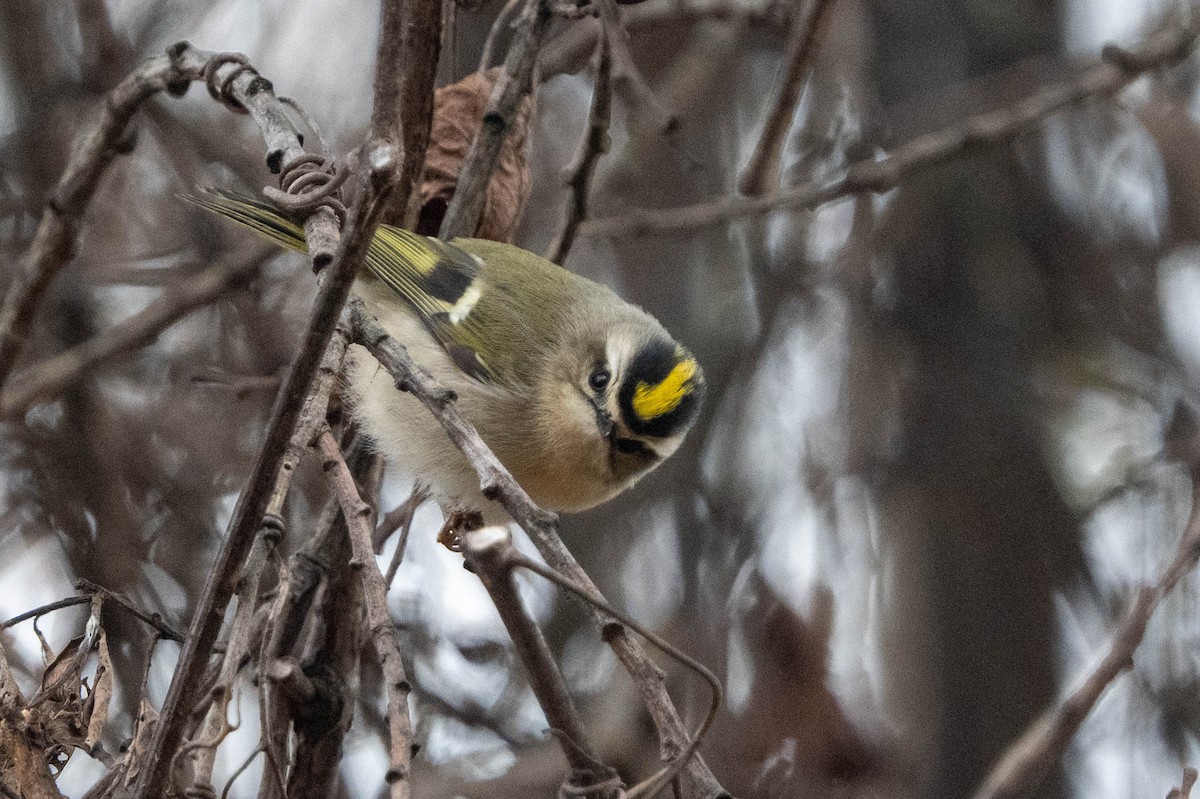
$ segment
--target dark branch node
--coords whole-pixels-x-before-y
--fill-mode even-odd
[[[257,76],[249,83],[245,91],[247,96],[251,97],[261,92],[265,91],[269,92],[273,91],[273,85],[271,81],[261,76]]]
[[[624,625],[616,621],[607,621],[602,625],[601,632],[601,637],[606,643],[610,643],[615,638],[624,634],[626,629]]]

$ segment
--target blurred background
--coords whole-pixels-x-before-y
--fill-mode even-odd
[[[709,405],[683,450],[651,477],[608,506],[562,521],[563,537],[609,598],[717,671],[729,698],[702,750],[718,779],[738,797],[961,797],[974,789],[1007,745],[1101,652],[1133,589],[1168,563],[1188,514],[1191,480],[1164,443],[1172,418],[1200,393],[1200,111],[1195,57],[1107,99],[1085,100],[1013,141],[922,172],[888,193],[669,235],[580,237],[565,264],[647,308],[698,355],[710,379]],[[70,594],[83,576],[184,627],[260,441],[269,409],[315,289],[303,258],[264,250],[249,236],[175,199],[200,184],[254,191],[270,183],[257,130],[194,88],[183,100],[157,98],[139,114],[136,150],[115,163],[88,212],[78,257],[58,276],[39,312],[26,366],[105,330],[213,262],[258,262],[254,278],[169,328],[159,339],[0,426],[0,618]],[[378,4],[307,0],[242,3],[220,0],[8,0],[0,5],[0,255],[8,281],[82,123],[130,67],[181,38],[207,50],[244,52],[279,93],[301,101],[337,155],[361,143],[368,122]],[[1104,42],[1134,43],[1154,28],[1188,20],[1187,0],[836,0],[787,142],[781,184],[798,185],[982,110],[1001,107],[1095,59]],[[600,161],[591,201],[594,217],[731,195],[773,98],[792,17],[806,6],[786,0],[649,0],[623,9],[637,71],[615,76],[611,150]],[[459,557],[434,543],[440,511],[423,506],[388,599],[405,636],[420,750],[413,776],[416,796],[552,796],[564,769],[494,611]],[[1162,797],[1200,757],[1200,590],[1190,576],[1156,614],[1133,666],[1099,702],[1043,796],[1112,799]],[[579,149],[592,96],[591,20],[557,22],[547,41],[528,140],[532,190],[515,243],[543,253],[561,227],[568,196],[562,172]],[[626,675],[577,610],[535,579],[523,580],[605,759],[635,777],[655,767],[657,741]],[[369,655],[343,766],[343,796],[376,796],[386,757],[377,670]],[[147,653],[147,632],[118,613],[106,621],[117,677],[110,750],[129,735]],[[439,69],[443,85],[475,70],[499,2],[463,2]],[[39,641],[28,623],[3,633],[3,644],[28,695],[42,674]],[[311,462],[289,506],[292,549],[312,529],[325,494]],[[226,779],[258,741],[254,691],[242,692],[241,727],[220,750],[218,770]],[[105,767],[76,752],[58,781],[66,796],[81,796]],[[673,667],[670,690],[693,723],[707,703],[705,686]],[[80,631],[87,608],[47,615],[39,626],[56,650]],[[161,702],[178,649],[163,643],[150,666],[149,694]],[[388,476],[381,510],[399,506],[410,487]],[[258,762],[229,794],[256,795]]]

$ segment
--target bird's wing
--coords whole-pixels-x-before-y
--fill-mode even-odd
[[[580,294],[587,284],[559,266],[513,245],[483,240],[459,239],[449,243],[390,226],[381,226],[368,252],[368,267],[373,274],[403,298],[462,371],[481,382],[498,384],[520,391],[536,383],[544,355],[550,351],[569,314],[570,297]]]
[[[534,358],[548,343],[546,339],[558,320],[565,270],[511,245],[460,239],[461,247],[387,225],[380,226],[367,251],[367,269],[404,301],[463,372],[480,382],[519,386],[533,379]],[[273,206],[254,198],[218,189],[206,189],[200,194],[183,198],[245,226],[287,248],[306,251],[303,229]],[[530,325],[530,316],[536,316],[542,324]]]

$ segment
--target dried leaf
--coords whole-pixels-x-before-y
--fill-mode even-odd
[[[84,744],[89,751],[93,750],[99,741],[106,722],[113,690],[113,678],[111,661],[106,634],[101,630],[98,647],[98,664],[94,678],[95,686],[88,698],[91,706],[90,715],[87,719],[87,732]]]
[[[456,187],[460,169],[477,132],[502,68],[497,67],[469,75],[456,83],[437,89],[431,134],[420,193],[421,210],[417,226],[418,232],[435,235]],[[531,183],[527,154],[531,99],[525,98],[516,116],[511,130],[503,143],[496,168],[489,183],[481,216],[475,235],[480,238],[511,242],[530,193]]]
[[[79,694],[82,660],[79,656],[79,651],[85,640],[83,635],[71,640],[50,663],[43,674],[42,684],[29,704],[32,707],[54,697],[60,697],[64,694],[78,696]]]
[[[158,712],[144,695],[139,706],[133,739],[128,748],[124,762],[127,766],[124,781],[125,786],[131,785],[138,778],[145,752],[149,749],[158,720]]]

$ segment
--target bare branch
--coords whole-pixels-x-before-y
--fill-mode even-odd
[[[603,26],[597,41],[596,62],[596,73],[592,100],[589,113],[587,134],[575,159],[566,169],[567,184],[571,190],[571,198],[564,227],[548,250],[547,258],[561,265],[565,262],[575,238],[580,224],[588,217],[588,199],[595,170],[600,157],[609,150],[609,128],[612,100],[612,53],[611,42]]]
[[[1044,712],[1005,753],[974,795],[974,799],[1013,799],[1032,795],[1059,761],[1074,735],[1109,685],[1122,673],[1133,667],[1133,655],[1143,639],[1148,623],[1161,602],[1200,559],[1200,474],[1193,473],[1193,497],[1190,518],[1180,540],[1175,557],[1156,582],[1141,589],[1125,618],[1114,632],[1105,655],[1058,704]]]
[[[425,501],[426,497],[421,489],[417,488],[404,503],[387,516],[375,530],[374,541],[377,549],[396,528],[400,527],[400,534],[385,576],[385,582],[390,588],[403,561],[416,509]],[[394,513],[398,518],[392,519]]]
[[[243,579],[239,580],[237,608],[230,631],[226,651],[216,683],[211,690],[214,700],[192,742],[181,748],[178,757],[191,753],[192,763],[191,783],[198,788],[212,790],[212,773],[218,747],[230,730],[227,719],[228,705],[233,693],[237,676],[256,643],[252,637],[254,618],[261,583],[270,552],[278,538],[278,531],[265,529],[260,532],[247,559]]]
[[[760,196],[778,186],[780,161],[786,135],[794,118],[803,87],[811,70],[818,41],[835,4],[835,0],[810,0],[806,13],[795,16],[789,38],[789,51],[786,57],[786,68],[779,86],[777,97],[767,117],[761,134],[748,164],[739,181],[739,189],[745,195]]]
[[[90,596],[99,596],[111,605],[117,607],[155,629],[159,637],[178,642],[183,642],[183,635],[170,625],[163,621],[158,613],[147,613],[136,606],[128,599],[120,593],[110,590],[91,581],[81,578],[76,581],[75,586],[76,590],[83,592]]]
[[[394,197],[382,197],[385,206],[400,209],[413,208],[413,213],[404,213],[405,224],[411,227],[415,213],[415,188],[423,170],[425,156],[429,142],[434,100],[434,84],[441,47],[442,19],[441,3],[426,0],[386,0],[383,4],[379,46],[374,83],[374,102],[371,120],[371,137],[377,141],[386,141],[405,156],[397,162]]]
[[[524,97],[532,92],[534,71],[540,47],[553,17],[550,0],[530,0],[523,26],[508,53],[503,73],[495,87],[479,129],[461,168],[456,189],[442,222],[439,233],[441,239],[472,235],[476,229],[485,198],[486,189],[500,153],[501,147],[511,128]]]
[[[686,766],[711,726],[723,702],[723,691],[719,681],[712,671],[662,638],[619,611],[587,588],[575,583],[566,577],[517,551],[510,544],[505,557],[511,567],[520,567],[530,570],[566,590],[586,605],[614,619],[601,631],[607,636],[626,627],[633,630],[662,651],[702,677],[710,687],[713,697],[708,711],[685,750],[661,771],[628,791],[629,799],[640,797],[651,799],[660,790],[672,781],[682,768]]]
[[[36,618],[54,611],[89,603],[93,595],[89,593],[77,596],[69,597],[47,603],[17,615],[0,623],[0,630],[7,629],[25,621]]]
[[[359,188],[331,263],[321,271],[325,248],[311,245],[320,224],[323,242],[337,234],[326,229],[333,216],[327,208],[312,214],[305,226],[315,271],[321,272],[320,286],[303,340],[280,389],[256,466],[235,508],[228,532],[207,580],[161,714],[161,718],[132,795],[141,799],[165,795],[169,783],[171,755],[182,740],[187,714],[197,698],[198,684],[222,622],[234,583],[278,481],[290,441],[320,362],[324,357],[351,286],[374,232],[384,205],[396,187],[404,168],[396,163],[401,153],[385,139],[373,139],[365,149]],[[300,140],[284,108],[261,77],[241,83],[249,73],[239,70],[226,79],[214,94],[229,92],[230,98],[265,120],[280,118],[279,128],[268,128],[260,121],[269,144],[268,164],[282,168],[304,156]],[[393,54],[397,61],[377,71],[398,81],[406,64],[413,76],[403,82],[400,95],[405,123],[428,130],[429,118],[409,113],[412,108],[430,107],[423,95],[432,93],[436,64],[412,59],[409,50],[428,31],[417,30],[402,39],[406,45]],[[390,90],[376,85],[381,103],[390,104]],[[435,13],[424,24],[433,26],[436,40],[441,13]],[[422,150],[406,154],[421,161]],[[272,139],[279,130],[288,135]]]
[[[552,729],[556,731],[563,752],[572,770],[570,783],[580,789],[599,783],[606,783],[616,777],[616,771],[602,763],[589,742],[575,706],[545,638],[535,621],[529,616],[512,575],[513,553],[511,535],[505,527],[488,527],[466,533],[463,538],[463,552],[468,564],[481,579],[514,643],[514,650],[524,664],[531,687]],[[620,783],[607,790],[588,791],[588,796],[615,797]]]
[[[161,296],[143,310],[95,337],[18,374],[11,387],[0,393],[0,416],[10,418],[26,412],[36,402],[52,399],[99,365],[154,341],[161,332],[192,311],[218,299],[230,289],[256,272],[271,251],[264,250],[251,258],[211,267],[180,284],[167,287]]]
[[[1004,143],[1040,124],[1046,117],[1070,105],[1092,97],[1113,95],[1143,73],[1175,64],[1190,54],[1196,43],[1197,29],[1190,27],[1172,27],[1157,31],[1132,50],[1122,50],[1110,45],[1102,54],[1103,60],[1062,81],[1046,84],[1024,99],[1005,108],[981,114],[932,133],[922,135],[898,147],[879,160],[862,160],[851,165],[836,177],[753,198],[730,197],[678,208],[660,210],[640,209],[633,212],[585,222],[581,227],[582,234],[596,236],[635,236],[655,233],[691,230],[781,210],[810,208],[861,192],[881,193],[893,188],[914,173],[983,147]]]
[[[79,595],[54,601],[17,615],[0,623],[0,630],[4,630],[30,619],[35,619],[50,612],[91,602],[93,598],[98,595],[141,621],[154,628],[161,637],[178,642],[184,641],[182,634],[165,622],[156,614],[149,614],[139,609],[123,596],[84,579],[76,581],[76,589],[83,592]]]
[[[410,795],[410,782],[412,731],[407,702],[411,687],[407,679],[401,657],[399,635],[387,609],[387,586],[375,560],[371,541],[372,535],[371,508],[360,497],[352,475],[331,432],[326,428],[317,441],[324,470],[341,508],[349,533],[353,554],[351,565],[361,576],[368,628],[384,675],[390,742],[390,759],[386,777],[392,799],[403,799]]]

